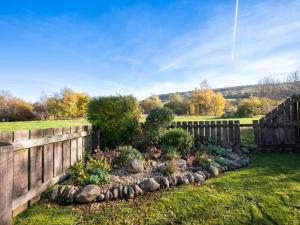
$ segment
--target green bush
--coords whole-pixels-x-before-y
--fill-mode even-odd
[[[225,149],[219,146],[215,145],[208,145],[207,148],[208,152],[212,154],[220,156],[224,156],[225,154]]]
[[[69,171],[70,176],[73,180],[75,185],[77,185],[82,186],[86,184],[86,181],[89,175],[86,170],[83,162],[77,162]]]
[[[182,129],[176,128],[175,129],[171,129],[166,131],[164,135],[162,136],[161,141],[161,147],[164,152],[169,146],[171,146],[177,149],[178,152],[183,155],[186,155],[191,152],[193,144],[193,139],[191,135],[186,131]]]
[[[87,117],[90,122],[100,128],[101,132],[101,143],[102,147],[114,147],[120,145],[127,145],[131,143],[135,135],[139,134],[140,130],[140,124],[139,119],[140,115],[139,106],[137,99],[132,96],[112,96],[108,97],[100,97],[91,99],[88,105],[87,113]]]
[[[197,152],[196,152],[195,156],[196,162],[200,165],[201,165],[205,167],[209,165],[210,163],[208,154],[205,152],[199,151]]]
[[[173,111],[167,108],[154,108],[149,114],[144,124],[144,134],[142,140],[142,145],[144,145],[144,147],[152,145],[156,145],[160,143],[160,139],[163,134],[167,128],[171,125],[174,119],[174,116]]]
[[[102,168],[97,168],[95,169],[94,169],[89,177],[87,178],[86,183],[89,184],[93,184],[106,183],[110,180],[110,176],[107,170],[101,169]]]
[[[216,156],[214,160],[215,160],[215,162],[219,164],[224,166],[228,164],[228,161],[224,158],[220,156]]]
[[[169,146],[165,146],[164,150],[164,154],[166,159],[179,159],[181,156],[177,149],[177,147]]]
[[[142,154],[137,150],[131,146],[124,146],[122,147],[121,148],[121,152],[118,158],[118,163],[123,166],[124,166],[131,160],[135,158],[142,160],[144,160],[144,158]]]
[[[168,108],[155,108],[153,109],[152,109],[147,117],[144,125],[147,130],[163,130],[168,128],[172,123],[175,117],[174,118],[174,114],[172,110]]]
[[[83,186],[87,184],[98,184],[107,182],[110,179],[109,172],[111,169],[111,167],[106,158],[102,156],[101,156],[96,159],[95,159],[91,157],[86,157],[84,162],[77,162],[69,171],[69,173],[74,182],[75,185]]]
[[[108,172],[111,170],[111,166],[110,164],[104,156],[98,156],[97,158],[87,157],[86,160],[86,170],[89,172],[91,172],[96,169],[100,168]]]

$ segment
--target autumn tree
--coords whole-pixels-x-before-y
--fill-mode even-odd
[[[153,109],[159,107],[163,107],[163,105],[159,97],[157,96],[150,96],[150,97],[142,101],[141,104],[143,112],[147,114]]]
[[[218,116],[223,114],[224,112],[224,108],[225,100],[222,94],[221,93],[217,93],[211,89],[207,82],[208,81],[203,81],[199,89],[196,88],[192,93],[192,95],[189,104],[189,110],[190,114],[199,115],[205,115]]]
[[[169,96],[169,100],[165,105],[164,103],[164,107],[170,108],[176,115],[183,115],[187,114],[187,105],[186,101],[183,97],[178,94],[172,94]]]
[[[56,118],[77,118],[85,116],[86,112],[87,105],[90,99],[90,98],[87,94],[83,93],[77,93],[71,90],[72,89],[64,88],[60,93],[56,93],[53,97],[48,98],[47,102],[49,109],[50,114],[54,116]]]

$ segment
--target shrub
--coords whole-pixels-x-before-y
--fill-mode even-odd
[[[208,145],[207,148],[209,153],[221,156],[224,156],[225,154],[225,149],[219,146],[215,145]]]
[[[221,165],[223,165],[223,166],[228,164],[228,162],[225,158],[218,156],[216,156],[214,160],[215,160],[215,162]]]
[[[102,97],[94,98],[89,102],[87,112],[87,117],[89,121],[93,124],[97,126],[101,129],[101,133],[102,139],[101,143],[102,147],[114,147],[118,145],[127,145],[131,143],[135,135],[137,135],[140,131],[140,126],[139,119],[140,115],[138,102],[137,99],[132,96],[111,96],[109,97]]]
[[[85,169],[84,164],[83,162],[77,162],[69,171],[69,173],[74,182],[75,186],[76,185],[82,186],[86,184],[86,181],[89,175]]]
[[[174,119],[174,116],[173,111],[167,108],[154,108],[150,113],[146,119],[145,123],[144,124],[144,135],[142,139],[142,145],[146,146],[155,145],[159,144],[160,140],[161,137],[164,132],[172,123]]]
[[[210,164],[209,157],[207,153],[206,152],[202,152],[198,151],[195,155],[196,161],[199,165],[206,166]]]
[[[142,160],[144,160],[144,158],[142,154],[137,150],[131,146],[125,146],[121,147],[121,152],[118,158],[118,162],[119,164],[124,166],[125,165],[131,160],[135,158]]]
[[[171,129],[165,132],[161,139],[161,145],[164,152],[169,146],[171,146],[177,149],[177,151],[181,154],[186,155],[191,152],[193,143],[193,139],[191,135],[189,133],[182,129],[174,128],[176,129]]]
[[[167,165],[167,169],[166,167],[168,175],[172,175],[178,172],[178,165],[176,159],[173,159],[169,161]]]
[[[166,146],[164,150],[164,154],[166,158],[171,160],[172,159],[179,159],[181,156],[176,147],[170,146]]]
[[[103,156],[98,156],[97,158],[87,157],[86,162],[86,168],[88,172],[91,172],[95,170],[95,169],[99,169],[99,168],[108,172],[109,171],[111,170],[111,166],[107,159]]]
[[[100,168],[95,168],[97,169],[94,169],[89,177],[87,178],[86,183],[89,184],[93,184],[106,183],[110,180],[110,176],[107,170],[104,170]]]
[[[152,109],[146,119],[145,124],[145,128],[148,130],[163,130],[169,127],[172,123],[174,119],[174,114],[172,110],[168,108],[154,108],[153,111]]]

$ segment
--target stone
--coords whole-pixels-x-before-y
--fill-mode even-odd
[[[143,194],[143,190],[138,186],[140,185],[135,184],[133,187],[135,194],[135,195],[139,195]]]
[[[124,197],[123,192],[123,187],[121,184],[118,188],[118,190],[119,198],[122,199]]]
[[[141,189],[145,192],[153,192],[159,189],[160,188],[160,184],[156,182],[153,178],[149,178],[149,179],[142,181],[139,185]]]
[[[215,177],[219,175],[219,169],[217,167],[210,165],[209,165],[208,169],[212,177]]]
[[[128,199],[133,199],[135,195],[134,188],[133,187],[129,187],[128,190]]]
[[[201,183],[201,175],[197,173],[193,173],[194,181],[196,183]]]
[[[205,178],[207,179],[211,177],[210,173],[206,170],[203,170],[204,175],[205,173]]]
[[[167,167],[166,163],[161,163],[157,166],[157,170],[162,173],[165,173],[167,169]]]
[[[174,175],[173,175],[169,177],[169,180],[170,186],[176,186],[177,184],[177,177]]]
[[[128,188],[129,187],[125,186],[123,188],[123,196],[124,198],[128,198]]]
[[[225,151],[225,152],[230,153],[232,153],[232,149],[231,148],[227,148]]]
[[[76,196],[75,201],[79,203],[86,203],[95,201],[99,195],[100,195],[101,191],[100,187],[96,185],[88,185],[82,189]]]
[[[194,182],[194,177],[192,173],[188,173],[186,176],[186,177],[189,181],[189,183],[194,183],[195,181]]]
[[[150,164],[151,167],[156,167],[157,165],[158,164],[154,161],[151,161]]]
[[[98,197],[97,199],[99,202],[103,202],[105,200],[105,196],[102,192]]]
[[[61,186],[61,188],[59,190],[58,196],[61,196],[64,191],[67,187],[68,186],[65,185]]]
[[[241,147],[241,149],[240,149],[242,153],[247,154],[251,153],[250,152],[246,147]]]
[[[114,198],[115,200],[118,199],[119,195],[119,193],[118,188],[113,188],[112,191],[113,200]]]
[[[187,166],[187,161],[182,159],[179,159],[177,162],[178,167],[179,171],[184,172],[186,170]]]
[[[130,173],[138,173],[143,171],[144,170],[144,166],[143,161],[140,160],[136,158],[135,158],[131,160],[130,160],[127,165],[127,171]]]
[[[105,201],[110,201],[108,200],[112,199],[112,194],[110,190],[107,190],[105,193]]]
[[[183,184],[189,184],[189,179],[187,177],[183,177]]]
[[[145,152],[144,156],[146,160],[152,159],[156,160],[157,159],[161,156],[161,150],[157,148],[154,146],[147,148],[146,153]]]
[[[199,170],[200,171],[196,171],[197,173],[203,176],[204,180],[206,179],[206,175],[203,171]]]
[[[68,185],[66,185],[65,188],[60,197],[63,199],[67,199],[67,198],[69,194],[69,193],[73,187],[74,186]]]
[[[69,203],[75,202],[74,201],[78,191],[74,185],[69,191],[67,198]]]
[[[50,199],[53,201],[55,201],[57,198],[59,194],[60,188],[60,186],[55,186],[52,191],[51,194]]]
[[[183,180],[184,178],[183,177],[179,175],[180,176],[176,176],[177,180],[177,185],[181,185],[185,182]]]
[[[170,184],[168,179],[167,177],[159,176],[155,178],[155,182],[156,180],[160,185],[161,188],[169,188]]]

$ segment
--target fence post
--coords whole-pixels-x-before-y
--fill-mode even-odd
[[[12,202],[13,182],[13,149],[12,145],[8,144],[5,144],[0,142],[0,224],[3,225],[9,225],[11,224],[12,212]]]

